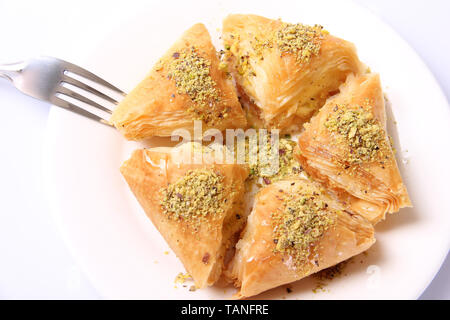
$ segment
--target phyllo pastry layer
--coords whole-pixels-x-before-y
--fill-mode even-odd
[[[200,288],[214,284],[222,273],[224,257],[228,249],[234,247],[236,236],[243,227],[244,221],[240,216],[243,204],[244,188],[244,182],[248,175],[248,171],[245,166],[230,164],[216,164],[208,157],[203,164],[190,164],[188,159],[192,160],[191,156],[179,152],[191,148],[196,148],[192,142],[178,148],[161,148],[137,150],[132,154],[131,158],[122,164],[121,171],[132,191],[148,216],[193,278],[197,287]]]
[[[375,242],[373,226],[367,220],[358,215],[353,215],[345,212],[340,204],[334,200],[324,191],[320,185],[309,180],[300,178],[278,181],[260,190],[256,196],[253,210],[250,215],[242,238],[236,246],[237,252],[225,274],[234,281],[239,290],[235,297],[240,298],[253,296],[272,288],[298,280],[318,271],[336,264],[368,249]]]
[[[222,131],[227,128],[238,128],[247,126],[245,116],[237,97],[236,90],[228,76],[219,69],[219,59],[208,32],[203,24],[196,24],[184,33],[180,39],[174,44],[153,68],[146,78],[133,90],[126,97],[114,111],[111,120],[114,125],[128,140],[139,140],[155,136],[170,136],[175,129],[185,129],[193,134],[193,120],[202,120],[204,129],[215,128]]]
[[[311,119],[310,123],[305,125],[305,130],[299,137],[300,154],[299,159],[304,169],[312,176],[322,182],[348,205],[352,211],[360,214],[373,223],[377,222],[385,218],[386,214],[396,212],[401,208],[411,206],[407,191],[399,171],[389,137],[386,131],[386,120],[384,99],[378,74],[364,74],[356,77],[350,76],[338,95],[330,98],[318,114]]]
[[[278,128],[283,132],[289,132],[297,130],[322,106],[327,98],[338,91],[339,87],[350,73],[359,73],[363,67],[357,56],[355,48],[353,44],[333,36],[318,26],[286,23],[279,20],[273,20],[254,15],[233,14],[228,16],[223,23],[223,39],[226,55],[226,61],[236,81],[241,100],[245,106],[250,124],[272,128]]]

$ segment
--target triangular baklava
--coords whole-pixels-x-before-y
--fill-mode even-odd
[[[254,15],[233,14],[228,16],[223,23],[223,39],[225,50],[225,60],[236,81],[241,101],[245,106],[250,125],[272,128],[278,128],[283,132],[289,132],[297,130],[322,106],[327,98],[338,91],[339,87],[350,73],[359,73],[363,67],[359,60],[353,44],[333,36],[317,25],[313,26],[286,23],[279,20],[273,20]]]
[[[244,192],[244,182],[248,175],[248,169],[244,166],[233,164],[216,164],[211,157],[205,157],[202,164],[193,164],[194,157],[184,151],[203,148],[193,143],[187,143],[181,147],[173,148],[161,148],[136,150],[128,160],[121,166],[121,171],[131,189],[147,215],[184,265],[187,271],[193,278],[197,287],[200,288],[214,284],[221,275],[225,256],[227,250],[233,248],[236,240],[236,236],[242,228],[245,221],[241,216]],[[201,150],[200,155],[206,155]]]
[[[192,134],[194,120],[202,120],[203,129],[214,128],[222,131],[228,128],[239,128],[247,126],[245,116],[237,97],[236,91],[228,75],[218,67],[220,62],[208,32],[203,24],[196,24],[184,33],[182,37],[173,45],[154,67],[145,79],[133,90],[125,98],[114,111],[110,122],[129,140],[139,140],[155,136],[170,136],[175,129],[186,129]]]
[[[329,99],[319,113],[311,119],[310,123],[305,125],[305,131],[299,136],[299,144],[300,150],[299,159],[304,169],[313,177],[322,182],[348,205],[350,210],[360,214],[373,223],[377,222],[385,218],[386,213],[397,212],[400,208],[411,206],[407,191],[401,177],[386,129],[386,120],[384,99],[378,74],[367,74],[355,77],[350,76],[339,94]]]
[[[254,207],[250,215],[242,238],[236,246],[236,254],[225,274],[232,280],[239,289],[236,298],[242,298],[249,297],[278,286],[295,281],[345,260],[366,250],[375,242],[373,227],[370,222],[358,215],[353,215],[344,211],[343,207],[326,193],[319,184],[306,179],[299,178],[279,181],[261,189],[256,196]]]

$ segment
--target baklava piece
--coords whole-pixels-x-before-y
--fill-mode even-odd
[[[207,30],[203,24],[196,24],[184,33],[182,37],[175,43],[153,68],[146,78],[133,90],[124,99],[113,112],[111,122],[128,140],[139,140],[155,136],[170,136],[176,129],[187,129],[192,135],[194,120],[201,120],[204,130],[214,128],[222,131],[228,128],[240,128],[246,126],[246,118],[237,97],[236,90],[226,73],[219,68],[220,61]]]
[[[246,166],[231,164],[215,164],[211,157],[204,159],[202,164],[192,164],[193,156],[179,151],[185,151],[189,148],[197,148],[194,143],[188,143],[181,147],[173,148],[161,148],[136,150],[128,160],[121,166],[121,171],[133,193],[150,219],[193,278],[198,289],[214,284],[219,278],[222,272],[224,260],[227,250],[234,247],[237,235],[241,230],[245,221],[240,216],[243,206],[244,182],[248,175]]]
[[[235,78],[241,101],[245,107],[250,125],[257,127],[277,128],[284,132],[292,132],[298,130],[324,103],[327,98],[338,92],[340,86],[351,73],[359,73],[363,67],[359,60],[353,44],[333,36],[317,25],[313,26],[287,23],[254,15],[233,14],[228,16],[223,23],[224,61]]]
[[[265,291],[303,278],[311,274],[334,265],[366,250],[375,242],[373,227],[370,222],[358,215],[352,215],[345,211],[342,206],[328,195],[319,184],[306,179],[299,178],[279,181],[261,189],[256,196],[254,207],[250,215],[242,238],[236,246],[237,252],[225,274],[232,280],[239,289],[234,298],[250,297]]]
[[[302,166],[312,177],[324,183],[327,188],[332,191],[354,212],[359,213],[374,224],[385,218],[386,214],[397,212],[400,208],[411,206],[409,197],[398,168],[390,139],[386,131],[386,121],[384,97],[382,91],[378,74],[371,73],[355,77],[351,75],[347,82],[343,85],[339,94],[329,99],[319,113],[311,119],[310,123],[305,125],[305,131],[299,136],[299,146],[300,150],[299,159]]]

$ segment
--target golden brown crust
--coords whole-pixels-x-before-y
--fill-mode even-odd
[[[330,215],[335,215],[335,224],[327,230],[319,241],[314,244],[314,249],[310,256],[310,260],[299,266],[294,264],[292,257],[275,252],[273,217],[273,213],[283,207],[284,196],[290,195],[297,196],[304,186],[321,189],[313,182],[301,178],[281,181],[275,183],[260,190],[256,197],[255,204],[242,238],[237,245],[237,252],[229,268],[226,272],[227,276],[234,280],[236,285],[240,290],[235,297],[240,298],[249,297],[278,286],[295,281],[345,260],[368,249],[375,242],[373,226],[361,216],[349,214],[341,210],[341,206],[322,191],[320,197],[329,205],[328,210]],[[279,190],[284,190],[282,197]]]
[[[210,35],[203,24],[196,24],[184,33],[180,39],[173,45],[153,68],[146,78],[133,90],[127,96],[114,111],[110,122],[129,140],[139,140],[155,136],[170,136],[173,130],[180,129],[185,129],[193,134],[193,120],[209,115],[210,110],[214,110],[213,121],[208,123],[203,121],[204,130],[213,127],[221,131],[227,128],[238,128],[246,126],[246,119],[236,94],[236,90],[226,74],[219,69],[219,60],[215,49],[211,42]],[[210,75],[215,84],[219,100],[207,108],[196,104],[187,93],[180,94],[175,85],[175,80],[169,77],[169,65],[180,53],[193,49],[199,56],[209,62]],[[200,114],[188,110],[199,110]]]
[[[384,100],[378,74],[367,74],[349,78],[346,84],[342,86],[341,93],[329,99],[317,115],[313,117],[299,138],[300,153],[299,158],[303,168],[313,177],[322,182],[345,202],[351,210],[362,215],[374,224],[385,218],[386,213],[397,212],[400,208],[411,206],[408,194],[398,169],[394,153],[393,153],[385,127],[386,120]],[[347,146],[345,141],[338,140],[336,133],[329,130],[326,126],[327,121],[341,106],[345,106],[351,110],[358,110],[362,108],[372,114],[382,128],[382,137],[380,155],[377,159],[362,160],[358,163],[348,163],[348,157],[353,151]]]
[[[278,128],[283,132],[295,132],[320,108],[328,97],[338,91],[339,87],[350,73],[359,73],[363,67],[357,56],[354,45],[348,42],[330,35],[326,31],[321,34],[320,49],[317,55],[312,55],[307,62],[299,63],[296,54],[283,52],[273,43],[271,48],[259,49],[257,44],[266,41],[283,27],[284,23],[279,20],[273,20],[254,15],[246,15],[234,14],[228,16],[223,23],[223,40],[229,56],[228,61],[240,92],[243,96],[251,124],[258,126],[258,115],[266,127]]]
[[[229,247],[234,245],[232,236],[242,228],[243,219],[238,219],[235,215],[242,210],[242,205],[244,189],[244,181],[249,173],[245,167],[238,165],[222,165],[210,163],[198,164],[177,164],[179,155],[166,151],[143,150],[135,150],[130,159],[122,165],[121,172],[136,197],[147,215],[181,261],[188,272],[193,278],[197,287],[201,288],[215,283],[221,274],[225,252]],[[162,195],[161,190],[184,176],[189,170],[206,169],[213,171],[222,177],[224,186],[223,195],[226,200],[223,205],[223,210],[207,217],[201,223],[196,232],[187,221],[170,219],[163,211],[161,204]]]

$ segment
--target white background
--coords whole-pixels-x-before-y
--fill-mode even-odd
[[[1,203],[0,216],[0,299],[94,299],[101,298],[81,272],[67,250],[50,216],[42,187],[41,164],[43,139],[49,105],[24,96],[16,91],[5,81],[0,78],[0,107],[2,118],[0,129],[2,148],[0,160],[1,175],[0,186]],[[10,62],[35,54],[45,54],[64,58],[69,57],[75,64],[84,57],[70,57],[70,47],[84,45],[87,49],[96,42],[96,32],[101,35],[102,19],[110,19],[115,15],[120,18],[120,8],[130,6],[129,1],[114,2],[110,1],[0,1],[0,10],[2,17],[0,24],[1,41],[0,62]],[[450,95],[450,58],[450,41],[447,34],[450,29],[448,14],[450,10],[450,2],[445,0],[412,1],[374,0],[357,0],[356,2],[370,9],[391,26],[417,51],[436,77],[448,99]],[[421,297],[431,299],[450,299],[450,259],[447,259],[437,276]]]

